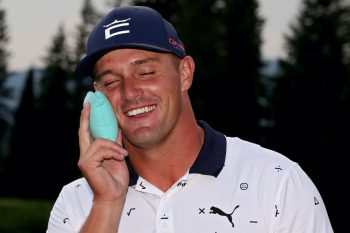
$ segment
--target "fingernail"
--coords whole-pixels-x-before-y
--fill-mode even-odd
[[[122,154],[128,155],[128,151],[127,150],[123,148],[122,152],[124,153]]]

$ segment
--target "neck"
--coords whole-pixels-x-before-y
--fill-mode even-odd
[[[152,148],[144,149],[137,148],[127,144],[126,145],[133,166],[137,173],[164,192],[168,190],[172,185],[186,173],[193,164],[197,157],[204,141],[204,132],[202,128],[198,126],[192,112],[193,117],[179,120],[180,124],[177,125],[167,139],[160,144]]]

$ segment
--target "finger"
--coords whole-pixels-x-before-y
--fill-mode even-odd
[[[120,146],[124,145],[122,143],[122,132],[120,128],[118,130],[117,140],[117,144],[122,145]]]
[[[125,158],[125,157],[123,153],[114,149],[108,148],[103,148],[99,147],[98,150],[97,150],[93,153],[89,150],[86,156],[80,157],[79,161],[78,162],[78,167],[83,171],[87,171],[93,169],[95,169],[99,167],[106,161],[112,160],[122,162]]]
[[[109,145],[102,148],[100,149],[103,150],[105,154],[110,153],[115,153],[119,155],[120,160],[124,160],[124,157],[128,155],[128,152],[124,148],[119,145],[115,143],[111,143],[111,141],[107,140],[104,142]],[[104,140],[106,139],[101,139]]]
[[[128,153],[122,146],[112,141],[107,139],[97,138],[98,139],[94,140],[92,144],[90,145],[88,150],[84,156],[85,157],[95,156],[93,155],[95,154],[99,154],[104,151],[106,153],[108,153],[108,151],[115,153],[117,153],[121,155],[121,159],[123,159]]]
[[[107,139],[103,139],[99,138],[100,139],[96,139],[94,145],[94,147],[96,143],[96,147],[106,149],[112,150],[116,152],[117,153],[121,154],[123,156],[127,156],[128,153],[126,149],[124,148],[119,144]]]
[[[128,156],[128,150],[127,152],[126,148],[124,148],[122,140],[123,136],[122,135],[122,131],[119,129],[117,140],[117,141],[116,145],[117,143],[123,150],[124,155],[127,156]]]
[[[98,153],[94,153],[100,156],[96,156],[97,162],[103,162],[107,160],[111,160],[122,161],[124,160],[124,154],[119,152],[119,151],[108,149],[101,149]]]
[[[83,109],[81,113],[80,120],[80,127],[78,132],[79,136],[80,155],[81,155],[85,154],[88,148],[91,143],[91,134],[89,128],[89,120],[90,106],[89,104],[85,104]]]

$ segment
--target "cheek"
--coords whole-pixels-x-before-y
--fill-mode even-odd
[[[144,92],[147,93],[151,93],[151,95],[156,96],[157,96],[162,99],[166,99],[170,98],[171,99],[179,95],[181,91],[179,86],[177,83],[173,83],[167,82],[169,83],[164,83],[161,85],[156,85],[149,88],[149,92]]]
[[[147,98],[149,96],[161,96],[165,93],[169,91],[169,87],[166,86],[164,81],[160,79],[155,79],[157,80],[151,80],[142,84],[140,87],[143,91],[143,97]]]
[[[162,86],[162,88],[159,92],[162,99],[163,97],[163,101],[167,102],[170,106],[167,107],[173,108],[173,107],[177,109],[179,105],[181,105],[182,94],[181,87],[179,82],[168,82],[167,85]]]

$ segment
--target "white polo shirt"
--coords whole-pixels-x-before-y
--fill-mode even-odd
[[[197,159],[188,172],[165,193],[142,178],[138,176],[129,162],[130,183],[118,233],[245,233],[333,233],[323,200],[315,186],[299,165],[279,153],[263,148],[258,145],[236,138],[227,137],[213,130],[209,125],[202,121],[197,122],[205,130],[205,138],[203,146]],[[63,187],[61,192],[51,212],[47,233],[79,232],[92,207],[93,193],[85,179],[81,178]]]

